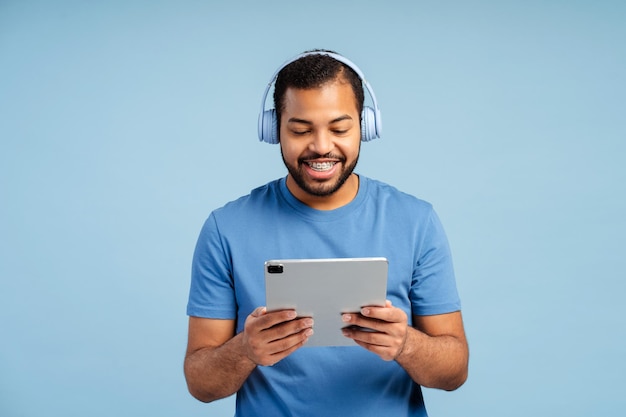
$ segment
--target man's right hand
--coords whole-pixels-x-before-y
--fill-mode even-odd
[[[313,332],[313,319],[308,317],[302,318],[296,318],[297,314],[294,310],[283,310],[268,313],[265,307],[257,307],[247,318],[244,325],[242,341],[244,351],[249,360],[257,365],[272,366],[304,345]]]

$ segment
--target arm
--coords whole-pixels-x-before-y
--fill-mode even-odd
[[[414,316],[413,321],[415,328],[407,327],[407,342],[396,360],[414,379],[419,378],[421,385],[428,387],[449,390],[457,389],[467,380],[468,371],[469,352],[460,311],[446,314],[429,316]]]
[[[428,316],[413,316],[414,327],[408,326],[406,313],[388,303],[386,307],[367,307],[359,314],[344,315],[344,322],[374,329],[377,333],[367,332],[351,329],[346,331],[345,335],[353,339],[359,345],[377,354],[384,360],[396,360],[407,372],[416,383],[426,387],[453,390],[461,386],[467,378],[469,353],[460,311],[447,314]]]
[[[290,310],[268,313],[260,306],[247,317],[243,331],[235,336],[235,321],[190,317],[189,326],[188,346],[184,364],[184,370],[189,392],[200,401],[209,402],[229,396],[238,391],[250,374],[258,365],[270,366],[281,360],[303,345],[312,333],[312,319],[295,319],[296,311]]]
[[[200,401],[207,402],[226,397],[236,392],[256,365],[247,359],[239,350],[241,335],[235,337],[235,321],[189,317],[189,324],[188,345],[184,365],[184,370],[189,392]]]

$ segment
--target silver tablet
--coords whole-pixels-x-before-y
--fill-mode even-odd
[[[265,263],[266,305],[268,311],[287,309],[295,309],[299,317],[313,317],[315,322],[313,334],[305,346],[347,346],[356,345],[352,340],[343,336],[341,330],[346,325],[341,318],[342,313],[359,311],[363,306],[385,306],[388,265],[386,257],[372,258],[303,259],[279,260],[270,260]]]

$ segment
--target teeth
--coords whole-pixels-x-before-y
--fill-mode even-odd
[[[314,170],[317,171],[326,171],[330,169],[334,166],[335,162],[311,162],[307,164]]]

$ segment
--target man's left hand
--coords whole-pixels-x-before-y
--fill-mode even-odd
[[[392,306],[391,302],[387,299],[385,307],[366,307],[362,308],[360,314],[346,313],[342,314],[342,319],[348,327],[343,329],[344,336],[353,339],[357,344],[370,351],[380,356],[383,360],[388,361],[395,360],[402,352],[407,339],[408,327],[408,319],[406,313],[402,310]]]

